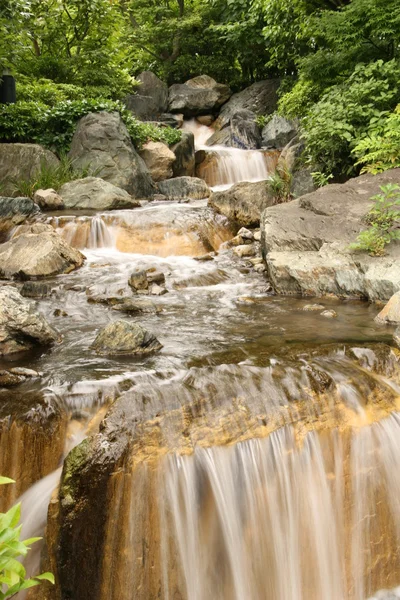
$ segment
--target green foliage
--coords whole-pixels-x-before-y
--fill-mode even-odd
[[[48,581],[54,584],[54,576],[50,573],[45,573],[26,580],[26,573],[25,569],[19,560],[27,555],[31,545],[42,538],[33,538],[22,541],[20,538],[22,525],[18,525],[20,519],[21,509],[21,505],[17,504],[5,513],[0,513],[0,600],[4,600],[15,595],[20,591],[39,585],[43,581]],[[4,477],[0,477],[0,485],[13,483],[13,480]]]
[[[311,175],[313,179],[313,181],[317,188],[323,187],[327,185],[328,185],[330,180],[333,179],[333,175],[329,174],[327,175],[319,171],[315,171],[317,172],[312,172]]]
[[[366,135],[360,139],[354,149],[354,154],[359,158],[357,165],[363,165],[362,172],[367,172],[375,174],[382,172],[395,167],[400,167],[400,106],[399,104],[393,113],[384,113],[379,117],[371,119],[369,128]]]
[[[16,80],[17,88],[17,97],[18,101],[33,101],[52,106],[58,102],[69,100],[100,99],[113,99],[111,90],[104,86],[86,86],[84,87],[72,84],[58,83],[48,79],[35,79],[21,75],[19,75]],[[139,83],[135,82],[135,87]]]
[[[288,202],[291,198],[291,191],[292,175],[290,170],[284,160],[280,159],[275,169],[269,178],[268,184],[271,191],[277,202]]]
[[[360,233],[355,243],[351,245],[351,248],[357,250],[363,250],[378,256],[384,254],[384,249],[391,241],[400,240],[400,186],[393,184],[389,184],[380,187],[381,193],[370,198],[376,202],[366,216],[365,220],[369,227]]]
[[[133,117],[121,102],[97,98],[78,100],[67,100],[59,102],[52,106],[33,101],[27,102],[23,101],[8,105],[0,105],[0,141],[9,142],[32,142],[41,144],[61,154],[68,152],[77,123],[80,118],[91,112],[107,111],[111,112],[116,111],[120,113],[127,127],[129,133],[135,146],[139,148],[148,140],[161,141],[171,145],[181,139],[181,132],[168,127],[158,127],[149,123],[142,123]]]
[[[300,78],[295,84],[290,91],[281,96],[278,103],[278,113],[283,116],[289,119],[302,117],[305,116],[314,103],[317,102],[321,94],[321,90],[319,86],[308,80]]]
[[[371,121],[381,118],[388,110],[392,110],[400,100],[400,64],[396,59],[385,63],[379,60],[367,65],[358,65],[350,77],[344,83],[333,86],[323,95],[320,101],[313,105],[302,122],[302,132],[306,145],[307,154],[312,164],[320,164],[323,172],[336,174],[344,173],[351,174],[355,172],[354,161],[352,152],[361,138],[367,134]]]

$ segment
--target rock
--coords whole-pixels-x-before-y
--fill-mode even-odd
[[[59,210],[63,208],[64,204],[62,199],[57,193],[54,189],[48,189],[44,190],[40,189],[35,192],[34,197],[34,201],[39,205],[41,209],[46,210]]]
[[[71,181],[63,185],[60,190],[60,194],[62,197],[66,208],[86,209],[100,211],[106,210],[134,208],[140,206],[139,201],[135,199],[125,190],[120,188],[113,184],[98,177],[88,177]]]
[[[194,200],[207,198],[211,195],[211,190],[203,180],[195,177],[177,177],[172,179],[160,182],[158,184],[159,191],[169,199],[180,199],[189,198]]]
[[[254,270],[258,273],[262,273],[266,272],[266,268],[264,264],[257,264],[254,266]]]
[[[55,167],[59,164],[59,160],[52,152],[37,144],[13,143],[0,143],[0,185],[1,193],[5,195],[9,194],[12,195],[14,190],[14,181],[30,181],[40,170],[42,165],[49,167]]]
[[[221,146],[219,145],[231,147],[232,128],[228,126],[220,130],[215,131],[211,136],[211,137],[207,139],[206,144],[208,146]]]
[[[162,344],[157,340],[155,336],[143,328],[138,324],[120,320],[112,322],[99,332],[92,346],[97,354],[108,355],[142,355],[158,351],[162,348]]]
[[[128,281],[128,285],[130,286],[132,290],[136,291],[143,290],[148,290],[148,281],[146,271],[139,270],[132,273]]]
[[[164,273],[153,268],[146,271],[147,279],[149,283],[165,283],[165,275]]]
[[[157,182],[173,177],[173,172],[172,165],[176,159],[175,155],[166,144],[159,142],[154,142],[150,141],[145,144],[140,152],[140,156],[144,161],[151,174],[153,181]]]
[[[212,115],[201,115],[196,118],[196,119],[200,124],[205,126],[210,127],[212,124],[214,120],[214,116]]]
[[[379,323],[389,323],[400,324],[400,291],[394,294],[379,314],[375,317],[375,321]]]
[[[252,240],[254,239],[254,235],[253,232],[248,229],[247,229],[244,227],[243,227],[238,231],[237,235],[244,239]]]
[[[22,286],[20,292],[23,297],[32,298],[43,298],[48,297],[51,293],[52,288],[49,284],[39,281],[26,281]]]
[[[254,245],[250,244],[245,244],[247,245],[240,245],[235,247],[233,251],[234,254],[241,258],[255,256],[256,252]]]
[[[81,266],[84,261],[84,256],[77,250],[68,245],[53,229],[35,233],[35,227],[32,227],[33,233],[23,233],[0,246],[0,277],[6,278],[27,279],[41,277],[53,276],[62,273],[67,273]]]
[[[60,340],[58,332],[51,327],[40,313],[36,312],[32,303],[22,297],[18,291],[12,287],[7,286],[0,288],[0,355],[7,355],[22,351],[30,350],[37,345],[48,345]]]
[[[275,114],[262,130],[262,143],[263,147],[281,150],[297,135],[298,131],[296,123],[292,120],[288,120],[281,116]]]
[[[165,294],[169,292],[167,291],[165,287],[161,287],[161,286],[157,284],[153,284],[150,288],[150,294],[160,296]]]
[[[321,312],[321,316],[328,318],[337,318],[337,314],[336,311],[332,310],[323,310],[325,311]]]
[[[374,257],[362,252],[351,251],[349,246],[366,226],[364,220],[373,203],[370,198],[380,191],[380,186],[390,183],[400,183],[400,169],[393,169],[379,175],[365,175],[353,179],[344,184],[331,184],[291,202],[268,208],[264,211],[261,222],[263,253],[266,259],[269,274],[276,291],[285,294],[300,294],[308,296],[322,296],[333,294],[342,297],[356,297],[386,301],[400,289],[400,243],[394,242],[389,245],[385,256]]]
[[[29,198],[21,197],[14,198],[2,197],[0,195],[0,241],[6,239],[8,233],[15,227],[26,221],[30,217],[38,213],[40,208]]]
[[[146,313],[153,314],[157,313],[161,311],[161,309],[148,299],[140,299],[122,298],[121,301],[112,305],[112,309],[117,311],[129,313]]]
[[[269,188],[267,180],[253,183],[249,182],[243,182],[236,184],[227,190],[217,192],[213,192],[209,200],[208,204],[218,212],[246,227],[259,225],[261,215],[264,209],[274,204],[275,200]]]
[[[183,113],[185,117],[190,117],[212,113],[219,109],[231,96],[231,91],[227,85],[217,83],[214,79],[206,75],[201,75],[182,84],[174,84],[169,89],[169,111],[173,113]]]
[[[310,312],[319,312],[325,310],[325,308],[323,305],[319,304],[306,304],[302,309],[303,311]]]
[[[167,125],[174,128],[178,128],[180,129],[183,125],[184,121],[184,117],[182,114],[162,113],[158,118],[158,122],[162,124]]]
[[[232,115],[230,123],[230,146],[248,150],[261,148],[262,139],[259,127],[255,120],[256,116],[253,112],[244,109],[236,112]]]
[[[244,109],[250,110],[257,115],[266,115],[271,114],[276,110],[278,98],[277,93],[280,83],[278,79],[271,79],[257,82],[240,92],[232,95],[230,99],[222,108],[215,124],[217,129],[221,129],[229,125],[233,115],[237,112]]]
[[[294,198],[298,198],[302,196],[313,192],[316,190],[316,186],[312,177],[311,173],[309,169],[301,169],[294,172],[292,176],[291,187],[291,194]]]
[[[12,368],[8,370],[0,370],[0,388],[8,388],[16,386],[29,380],[36,379],[40,378],[41,374],[36,371],[30,369],[20,368]]]
[[[254,232],[254,240],[257,241],[261,241],[261,232],[262,231],[258,230]]]
[[[394,342],[396,343],[399,348],[400,348],[400,327],[398,327],[395,331],[393,335]]]
[[[176,157],[172,167],[174,177],[189,176],[193,176],[195,172],[195,146],[193,133],[189,132],[182,132],[182,137],[179,142],[171,147],[171,149]]]
[[[168,86],[150,71],[144,71],[137,78],[140,84],[136,94],[131,94],[126,97],[125,102],[127,107],[138,119],[146,121],[156,119],[167,110],[168,104]]]
[[[215,257],[210,254],[207,254],[196,257],[194,257],[194,260],[201,262],[204,262],[213,261]]]
[[[80,120],[73,138],[69,155],[76,168],[88,168],[90,174],[103,179],[126,191],[135,198],[144,198],[151,197],[154,192],[154,186],[150,175],[144,162],[137,153],[134,148],[126,127],[118,113],[99,112],[88,114]]]

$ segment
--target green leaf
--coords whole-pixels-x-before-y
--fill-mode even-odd
[[[11,484],[9,483],[14,483],[16,482],[12,479],[7,477],[1,476],[0,477],[0,485]]]

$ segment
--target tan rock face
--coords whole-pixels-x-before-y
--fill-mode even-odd
[[[275,204],[275,200],[268,186],[268,181],[255,182],[257,183],[243,182],[236,184],[227,190],[218,192],[213,192],[209,200],[208,204],[218,212],[244,226],[251,226],[258,225],[260,221],[261,215],[264,209]]]
[[[103,210],[122,209],[134,208],[140,206],[139,201],[135,199],[126,191],[109,182],[97,177],[88,177],[69,182],[63,185],[60,190],[60,194],[66,207],[67,208],[86,209],[99,211]]]
[[[34,201],[44,210],[58,210],[63,208],[64,204],[62,199],[57,193],[54,189],[48,189],[44,190],[40,189],[35,192]]]
[[[150,141],[145,144],[140,152],[140,155],[149,170],[153,180],[156,182],[171,178],[173,174],[172,166],[176,158],[175,154],[171,151],[167,145],[160,142],[154,142]]]
[[[376,317],[375,320],[380,323],[385,323],[400,324],[400,291],[392,296],[386,305],[382,310]]]

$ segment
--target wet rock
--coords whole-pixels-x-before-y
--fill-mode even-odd
[[[172,85],[169,89],[169,111],[173,113],[183,113],[185,117],[190,117],[204,114],[206,115],[217,110],[228,100],[231,95],[231,91],[227,85],[217,83],[214,79],[206,75],[202,75],[188,81],[183,84],[178,84]]]
[[[137,153],[134,148],[126,127],[118,113],[98,112],[100,113],[90,113],[80,120],[74,135],[69,156],[74,162],[76,168],[88,168],[90,174],[97,176],[125,190],[134,198],[144,198],[151,197],[154,192],[154,186],[147,168],[144,162]]]
[[[262,139],[259,126],[256,122],[256,116],[252,111],[246,110],[240,110],[232,115],[230,123],[231,134],[230,138],[230,146],[248,150],[261,148]]]
[[[323,310],[325,311],[321,312],[321,316],[328,318],[337,318],[337,314],[336,311],[332,310]]]
[[[88,177],[71,181],[63,185],[60,190],[60,194],[63,199],[66,208],[86,209],[100,211],[118,209],[128,209],[140,206],[139,200],[135,199],[125,190],[120,188],[113,184],[98,177]]]
[[[56,317],[67,317],[68,315],[68,313],[61,309],[58,308],[54,310],[53,315]]]
[[[278,98],[277,93],[280,83],[278,79],[271,79],[257,82],[240,92],[232,95],[230,99],[222,108],[216,122],[216,128],[221,129],[225,127],[230,123],[232,116],[240,110],[249,110],[258,115],[264,115],[271,114],[276,110]]]
[[[210,254],[204,254],[206,255],[197,256],[199,257],[194,257],[194,261],[195,260],[202,262],[205,262],[214,260],[214,256]]]
[[[140,156],[144,161],[151,174],[153,181],[158,182],[173,177],[173,171],[172,166],[176,158],[175,154],[171,151],[167,145],[163,143],[150,141],[145,144],[140,152]]]
[[[36,215],[39,211],[39,207],[29,198],[20,197],[12,198],[4,197],[0,196],[0,241],[6,238],[7,234],[15,227],[26,221],[30,217]]]
[[[201,115],[196,118],[196,120],[202,125],[204,125],[208,127],[211,126],[214,120],[214,116],[212,115]]]
[[[262,215],[261,224],[263,253],[267,263],[268,271],[275,289],[279,293],[312,296],[323,296],[333,294],[340,297],[358,297],[386,301],[400,289],[400,271],[398,267],[400,256],[400,243],[395,242],[387,246],[386,256],[374,257],[364,252],[355,252],[350,249],[350,244],[355,241],[359,233],[366,227],[364,219],[373,203],[369,198],[379,192],[380,186],[389,183],[400,183],[400,169],[393,169],[379,175],[365,175],[353,179],[344,184],[331,184],[291,202],[267,208]]]
[[[258,273],[262,273],[266,272],[266,268],[264,264],[258,264],[254,266],[254,270]]]
[[[195,152],[194,135],[190,132],[182,132],[182,137],[179,142],[171,147],[171,149],[176,157],[172,167],[174,177],[189,176],[193,176],[195,173]]]
[[[161,193],[170,199],[183,199],[187,198],[192,199],[200,199],[209,198],[211,191],[207,184],[201,179],[194,177],[177,177],[172,179],[164,181],[158,183],[158,187]]]
[[[227,190],[218,192],[213,192],[209,200],[208,204],[218,212],[246,227],[251,226],[255,226],[259,224],[261,215],[264,209],[274,204],[275,200],[271,192],[267,181],[255,182],[257,183],[243,182],[236,184]]]
[[[112,305],[112,309],[117,311],[129,313],[144,313],[155,314],[161,312],[161,308],[157,306],[151,301],[147,299],[138,299],[124,298],[122,299],[118,299],[118,302],[114,303],[109,301],[109,298],[107,303]]]
[[[316,187],[310,171],[309,169],[301,169],[294,172],[292,176],[291,187],[291,193],[294,198],[298,198],[306,194],[313,193],[316,189]]]
[[[320,304],[306,304],[302,309],[303,311],[310,312],[319,312],[324,310],[325,309],[324,305]]]
[[[37,345],[48,345],[60,340],[60,336],[57,331],[52,328],[41,314],[36,311],[33,304],[22,297],[16,289],[9,286],[0,288],[0,355],[7,355],[22,351],[33,349]]]
[[[163,113],[167,110],[168,104],[168,86],[151,71],[143,71],[136,79],[141,83],[136,93],[128,95],[125,100],[126,107],[139,119],[146,121],[158,118]]]
[[[248,229],[244,227],[243,227],[239,230],[237,235],[244,239],[252,240],[254,239],[254,235],[253,232]]]
[[[23,297],[30,298],[44,298],[50,295],[52,290],[52,286],[46,283],[39,281],[26,281],[22,286],[20,292]]]
[[[261,232],[262,231],[258,230],[254,232],[254,240],[257,241],[261,241]]]
[[[4,387],[5,388],[13,387],[29,380],[41,378],[41,374],[33,370],[20,367],[21,368],[13,368],[6,370],[0,370],[0,388]]]
[[[20,387],[0,390],[0,473],[15,480],[15,484],[3,487],[0,497],[0,512],[8,509],[20,495],[35,483],[58,468],[63,452],[67,426],[68,418],[66,413],[56,398],[33,392],[30,388],[29,381],[35,379],[39,374],[34,375],[29,369],[9,369],[17,376],[24,371],[25,382],[21,382]]]
[[[262,143],[265,148],[273,148],[281,150],[297,135],[298,131],[297,125],[293,120],[288,120],[281,116],[274,114],[271,119],[264,127],[262,131]]]
[[[231,141],[232,135],[232,130],[230,126],[228,126],[216,131],[206,140],[206,145],[212,147],[212,146],[221,145],[231,147],[232,145]]]
[[[233,253],[237,256],[241,258],[254,256],[256,254],[256,250],[253,244],[247,244],[245,245],[240,245],[234,248]]]
[[[19,181],[21,180],[28,181],[34,177],[40,170],[43,164],[47,167],[54,167],[58,165],[59,161],[55,154],[41,146],[37,144],[15,143],[0,143],[0,187],[3,194],[8,194],[12,195],[14,191],[14,186],[13,181]]]
[[[394,333],[393,336],[394,341],[400,349],[400,327],[398,327]]]
[[[160,296],[165,294],[169,292],[168,291],[165,287],[163,287],[157,284],[152,284],[150,288],[150,294],[153,295]]]
[[[130,286],[132,290],[136,291],[142,291],[148,289],[148,285],[147,272],[138,270],[132,273],[128,281],[128,285]]]
[[[55,190],[51,188],[46,190],[40,189],[35,192],[34,197],[34,201],[39,205],[42,210],[59,210],[64,208],[63,199],[59,196]]]
[[[54,230],[47,230],[39,231],[33,226],[30,233],[23,233],[0,246],[0,276],[7,279],[26,279],[51,276],[62,273],[67,273],[81,266],[84,261],[84,256],[77,250],[68,245]]]
[[[162,271],[158,271],[154,268],[150,268],[146,272],[147,279],[149,283],[165,283],[165,275]]]
[[[379,323],[389,323],[400,324],[400,291],[393,295],[385,306],[379,314],[375,317],[375,321]]]
[[[158,351],[163,347],[154,335],[143,328],[138,324],[125,321],[115,321],[106,326],[97,336],[92,346],[97,354],[108,355],[142,355]]]

